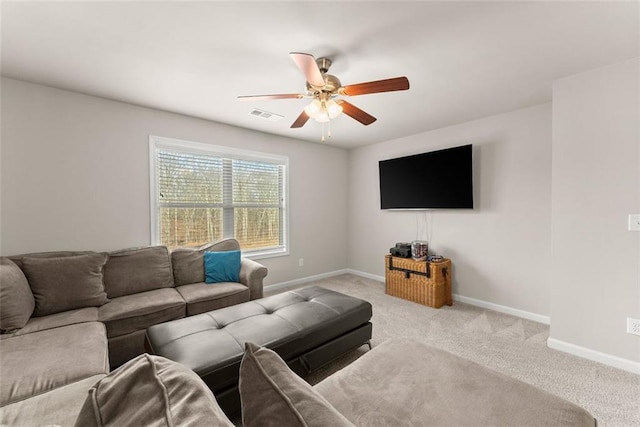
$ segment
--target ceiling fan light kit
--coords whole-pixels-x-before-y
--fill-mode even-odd
[[[304,108],[305,113],[311,118],[321,123],[325,123],[341,114],[343,109],[336,101],[332,99],[325,100],[320,98],[315,99]]]
[[[263,100],[313,98],[312,102],[306,106],[290,128],[300,128],[311,118],[323,125],[321,142],[325,142],[324,127],[325,122],[329,124],[328,137],[331,137],[330,128],[330,120],[337,118],[342,112],[364,125],[368,125],[374,122],[376,118],[343,99],[333,99],[339,96],[352,96],[375,93],[405,90],[409,89],[409,80],[405,77],[401,77],[343,86],[337,77],[327,73],[332,63],[331,59],[322,57],[317,59],[312,54],[293,52],[289,54],[293,61],[306,77],[307,94],[286,94],[239,96],[238,100]]]

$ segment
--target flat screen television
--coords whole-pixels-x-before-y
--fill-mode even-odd
[[[409,156],[379,161],[379,172],[381,209],[473,209],[473,185],[472,144],[456,147]]]

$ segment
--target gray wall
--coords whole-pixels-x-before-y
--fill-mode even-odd
[[[453,292],[465,297],[522,311],[544,321],[550,312],[550,278],[551,146],[551,104],[537,106],[350,151],[349,158],[349,268],[377,276],[384,276],[384,256],[396,242],[430,238],[430,251],[452,258],[453,263]],[[384,211],[380,210],[378,166],[380,160],[466,144],[474,144],[474,210]],[[403,179],[424,179],[424,177],[406,177]]]
[[[268,285],[346,268],[347,202],[347,151],[333,147],[274,136],[160,111],[4,78],[2,82],[1,223],[1,253],[6,255],[26,252],[58,250],[109,250],[150,244],[150,234],[148,136],[155,135],[290,156],[290,256],[260,260],[269,268]],[[304,267],[297,266],[300,257],[305,259]]]
[[[628,213],[640,213],[640,134],[639,63],[636,59],[587,72],[556,81],[553,88],[552,247],[552,316],[550,345],[564,350],[576,345],[575,352],[588,350],[605,353],[629,360],[640,361],[640,337],[626,334],[626,317],[640,318],[640,233],[628,231]]]

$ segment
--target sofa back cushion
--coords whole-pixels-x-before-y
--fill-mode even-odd
[[[131,360],[99,381],[92,387],[76,421],[77,427],[111,426],[233,426],[217,403],[213,394],[200,378],[190,369],[178,363],[159,356],[144,354]]]
[[[194,283],[200,283],[205,282],[204,251],[231,251],[240,250],[240,246],[237,240],[233,239],[226,239],[221,241],[207,244],[196,248],[178,248],[172,251],[171,256],[174,280],[177,286]]]
[[[109,253],[109,260],[105,266],[104,275],[105,289],[109,298],[113,298],[157,289],[173,287],[173,278],[169,253],[166,246],[154,246],[150,247],[127,249]]]
[[[28,281],[34,296],[35,302],[34,316],[42,316],[79,308],[100,306],[108,302],[103,283],[103,269],[108,257],[106,253],[93,253],[89,254],[57,257],[35,257],[23,256],[22,261],[22,268]]]
[[[4,257],[0,257],[0,332],[5,333],[24,327],[34,311],[35,305],[35,300],[26,278],[22,270],[12,261],[8,258]]]
[[[19,268],[23,269],[23,258],[27,257],[32,258],[55,258],[73,256],[89,254],[95,253],[95,251],[53,251],[49,252],[42,252],[25,254],[8,256]]]

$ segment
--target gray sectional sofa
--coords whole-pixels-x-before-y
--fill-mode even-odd
[[[0,425],[73,424],[89,388],[113,369],[144,352],[145,328],[156,324],[260,298],[263,294],[263,281],[268,269],[254,261],[242,257],[239,282],[205,284],[203,257],[205,251],[224,251],[240,249],[237,241],[230,239],[196,248],[180,248],[170,252],[163,246],[128,249],[108,253],[90,252],[55,252],[26,254],[0,258]]]

